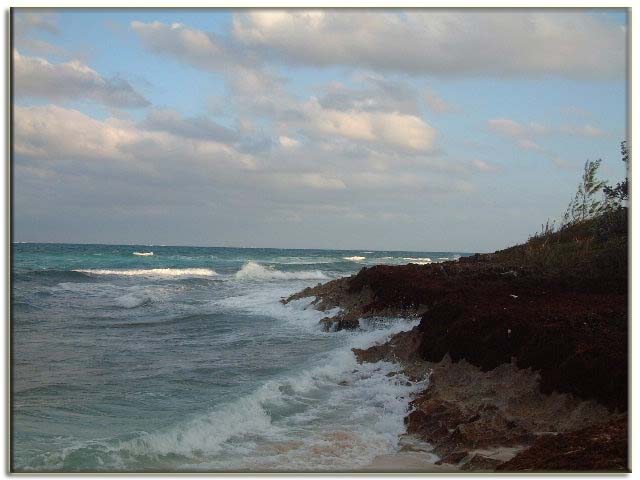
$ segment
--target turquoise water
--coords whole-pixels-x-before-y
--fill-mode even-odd
[[[392,252],[50,244],[14,244],[12,271],[12,383],[11,388],[12,466],[17,471],[216,471],[356,470],[368,464],[377,455],[395,452],[409,398],[421,385],[409,382],[402,375],[386,376],[396,368],[385,362],[358,366],[350,349],[384,341],[393,333],[411,328],[415,323],[394,318],[366,322],[355,332],[322,332],[317,323],[325,314],[310,309],[306,299],[283,306],[278,300],[307,286],[357,272],[361,267],[376,264],[430,263],[464,255],[457,252]]]

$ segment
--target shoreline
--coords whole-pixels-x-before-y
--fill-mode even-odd
[[[412,400],[410,412],[406,416],[407,434],[432,446],[432,450],[405,451],[377,457],[365,471],[423,472],[554,471],[627,472],[627,390],[626,379],[627,295],[614,280],[601,287],[594,283],[572,283],[562,276],[554,277],[515,263],[500,263],[493,255],[479,255],[454,262],[425,265],[375,266],[363,269],[357,274],[310,287],[281,301],[285,304],[295,299],[315,297],[309,307],[335,314],[319,321],[326,330],[357,329],[360,319],[376,317],[421,318],[418,327],[395,335],[386,343],[353,350],[359,362],[391,361],[399,364],[408,377],[430,376],[429,385]]]

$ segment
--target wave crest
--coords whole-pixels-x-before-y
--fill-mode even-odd
[[[153,269],[124,269],[120,270],[100,269],[83,269],[74,270],[72,271],[91,275],[106,275],[129,276],[163,277],[167,277],[171,278],[176,277],[203,277],[216,276],[217,274],[213,269],[205,268],[186,268],[182,269],[178,268],[157,268]]]
[[[236,279],[249,280],[325,280],[329,278],[319,270],[307,271],[285,272],[261,265],[253,261],[249,261],[243,265],[243,266],[235,275]]]
[[[152,252],[133,252],[133,255],[138,256],[152,256],[155,254]]]
[[[116,298],[115,300],[117,305],[124,308],[130,309],[135,308],[146,305],[152,302],[151,297],[144,295],[136,295],[129,293]]]
[[[358,262],[362,261],[366,259],[366,257],[362,256],[352,256],[348,257],[343,257],[344,260]]]
[[[413,257],[403,257],[403,259],[415,264],[423,265],[432,263],[432,259],[427,257],[421,257],[417,258]]]

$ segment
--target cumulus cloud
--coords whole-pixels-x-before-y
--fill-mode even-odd
[[[15,92],[17,96],[35,97],[53,100],[69,100],[88,99],[111,107],[122,108],[136,108],[148,106],[149,102],[126,81],[118,78],[105,78],[88,66],[76,60],[64,63],[53,64],[42,58],[21,55],[18,51],[14,51],[13,65],[14,83]]]
[[[176,61],[204,71],[220,74],[225,77],[230,92],[234,97],[238,108],[271,115],[278,113],[283,114],[291,100],[282,87],[287,80],[263,66],[258,56],[228,38],[220,37],[213,33],[192,28],[180,23],[166,24],[158,21],[146,23],[134,20],[131,24],[131,29],[138,34],[145,48],[153,53],[171,58]],[[217,109],[221,109],[222,105],[211,105]]]
[[[354,110],[343,111],[330,108],[323,108],[317,99],[312,99],[302,107],[306,121],[302,126],[306,131],[316,135],[328,135],[337,136],[356,141],[390,145],[399,148],[422,151],[430,151],[434,149],[437,133],[435,129],[418,116],[394,112],[374,112]]]
[[[364,12],[321,10],[257,10],[235,14],[233,36],[246,45],[263,50],[264,54],[289,62],[311,65],[346,65],[386,71],[397,71],[438,75],[488,75],[507,76],[556,75],[572,78],[622,78],[625,73],[626,45],[626,30],[603,17],[597,17],[585,12],[518,10],[450,10],[376,11]]]
[[[216,71],[224,69],[229,60],[228,47],[214,34],[191,28],[179,23],[166,24],[158,21],[147,23],[133,20],[131,27],[140,37],[145,48],[150,51],[155,53],[169,56],[179,61],[205,70]]]
[[[191,138],[164,131],[150,130],[143,124],[111,118],[104,120],[94,119],[76,110],[49,105],[29,107],[16,107],[14,113],[15,153],[43,162],[79,161],[81,166],[90,161],[102,163],[118,162],[122,165],[134,165],[151,170],[160,168],[159,164],[165,162],[184,167],[186,163],[197,164],[206,171],[220,167],[227,168],[254,169],[256,164],[252,157],[241,153],[231,146],[214,140]]]

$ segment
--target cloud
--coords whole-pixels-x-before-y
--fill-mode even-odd
[[[415,115],[419,114],[419,96],[414,87],[403,81],[388,78],[379,74],[368,73],[356,75],[353,81],[358,83],[359,88],[349,88],[340,83],[334,83],[330,84],[325,94],[318,99],[323,108],[339,110],[357,110],[366,111],[397,112]]]
[[[68,52],[62,48],[42,40],[30,38],[22,38],[15,40],[20,50],[25,50],[37,55],[53,55],[63,57],[68,56]]]
[[[267,178],[269,178],[271,183],[276,187],[280,189],[288,189],[301,187],[319,190],[342,190],[346,188],[344,181],[330,174],[318,172],[309,172],[297,174],[283,173],[269,174]]]
[[[113,118],[102,120],[92,118],[76,110],[67,109],[53,105],[28,107],[16,106],[14,114],[15,152],[43,164],[49,164],[54,169],[56,163],[72,163],[79,168],[85,168],[91,163],[111,165],[115,168],[144,169],[152,175],[162,171],[168,166],[172,172],[177,168],[186,168],[187,164],[196,165],[204,172],[222,168],[254,169],[257,164],[252,157],[240,152],[232,146],[215,140],[190,138],[173,133],[147,129],[144,123],[138,124]]]
[[[105,78],[86,65],[76,60],[64,63],[54,64],[42,58],[23,56],[18,51],[14,51],[13,67],[15,92],[17,96],[34,97],[60,101],[84,99],[94,101],[110,107],[123,108],[138,108],[148,106],[149,102],[126,81],[118,78]]]
[[[140,37],[146,49],[155,53],[170,56],[179,61],[205,70],[216,71],[223,69],[229,58],[226,46],[213,34],[190,28],[180,23],[165,24],[159,21],[148,23],[133,21],[130,26]]]
[[[437,133],[435,129],[418,116],[405,114],[397,112],[374,112],[354,110],[345,111],[328,108],[324,108],[317,99],[312,99],[302,107],[305,117],[305,122],[301,125],[303,129],[312,134],[321,136],[326,135],[336,136],[355,141],[378,144],[384,144],[409,150],[424,151],[430,151],[434,149]]]
[[[287,80],[261,65],[260,58],[249,50],[236,44],[230,38],[220,37],[213,33],[191,28],[181,23],[166,24],[158,21],[148,23],[133,21],[130,28],[138,34],[145,48],[153,53],[171,58],[176,61],[204,71],[224,75],[229,90],[236,100],[237,107],[271,115],[277,112],[283,112],[290,100],[282,86]],[[211,104],[217,110],[222,110],[222,105]]]
[[[489,120],[488,124],[490,129],[499,134],[507,137],[513,140],[520,149],[539,153],[546,156],[559,168],[570,168],[571,164],[559,154],[548,148],[540,144],[540,139],[550,135],[567,135],[588,138],[609,137],[610,133],[599,128],[588,125],[580,127],[568,125],[555,126],[543,125],[537,122],[521,123],[511,119],[501,118]]]
[[[552,75],[573,78],[624,78],[626,62],[626,30],[605,17],[582,12],[518,10],[497,10],[420,10],[397,12],[390,11],[280,10],[259,10],[239,13],[234,16],[234,37],[247,46],[262,50],[265,55],[289,63],[317,66],[330,65],[345,65],[384,71],[397,71],[417,74],[521,76]]]
[[[590,125],[580,126],[565,125],[557,126],[553,126],[543,125],[536,122],[525,123],[521,123],[511,119],[501,118],[488,120],[489,128],[495,132],[516,140],[520,147],[527,150],[534,150],[543,151],[544,149],[537,143],[536,138],[549,135],[567,135],[593,138],[610,136],[609,132]]]
[[[563,133],[579,136],[596,138],[601,137],[609,137],[610,133],[600,128],[589,125],[586,125],[581,127],[567,126],[559,127],[558,132]]]
[[[232,130],[217,123],[205,116],[201,116],[189,118],[185,118],[178,112],[166,109],[153,109],[148,114],[145,120],[141,122],[140,126],[146,130],[166,132],[177,136],[194,139],[218,141],[224,143],[230,143],[239,140],[238,134]]]
[[[470,163],[472,168],[480,172],[491,173],[501,171],[502,167],[493,163],[485,161],[478,159],[473,159]]]
[[[17,9],[14,15],[14,27],[15,31],[18,35],[22,35],[36,31],[43,32],[54,35],[60,35],[60,30],[57,24],[57,16],[53,13],[44,11],[38,13],[26,11],[22,11],[22,9]]]
[[[448,102],[438,95],[431,89],[427,89],[424,95],[425,101],[428,107],[432,112],[440,114],[449,113],[458,113],[462,111],[462,108],[452,103]]]
[[[223,225],[235,243],[250,241],[251,232],[259,232],[260,243],[279,241],[272,234],[274,225],[261,223],[272,214],[305,223],[305,229],[320,228],[328,222],[348,222],[358,219],[371,226],[393,217],[383,212],[403,215],[415,205],[473,193],[475,186],[463,178],[464,172],[451,170],[456,162],[442,161],[442,165],[425,160],[419,151],[394,148],[385,153],[378,144],[350,140],[338,135],[326,134],[314,139],[300,133],[293,136],[281,134],[271,139],[272,148],[256,156],[245,153],[242,145],[259,134],[260,126],[246,124],[221,135],[217,124],[207,117],[187,117],[168,110],[152,110],[139,122],[128,117],[97,119],[76,110],[52,105],[40,106],[16,106],[14,112],[14,164],[16,181],[21,187],[16,197],[16,207],[29,222],[20,223],[20,234],[38,235],[39,230],[32,226],[44,219],[57,224],[70,215],[77,221],[71,225],[79,230],[59,232],[56,239],[67,241],[89,229],[95,237],[89,241],[118,241],[125,225],[128,233],[138,235],[134,241],[178,241],[185,238],[205,244],[219,241],[216,225]],[[351,156],[348,149],[325,150],[333,141],[363,149],[363,157]],[[371,160],[387,162],[385,171],[372,171]],[[167,240],[165,234],[177,229],[188,237],[177,236]],[[364,115],[392,115],[385,112],[357,112]],[[409,172],[403,162],[417,162]],[[304,212],[298,215],[290,215],[283,212]]]
[[[286,148],[291,149],[296,148],[300,145],[300,141],[294,139],[287,136],[280,136],[278,140],[279,140],[280,145],[281,145]]]

